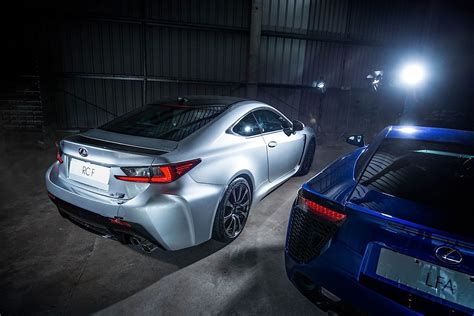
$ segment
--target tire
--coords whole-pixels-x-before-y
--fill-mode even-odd
[[[312,138],[309,143],[308,146],[306,153],[303,159],[303,161],[299,169],[295,175],[296,176],[303,176],[307,174],[310,170],[313,160],[315,151],[315,147],[316,147],[314,138]]]
[[[241,177],[238,177],[230,183],[218,207],[215,217],[213,227],[213,239],[223,242],[228,243],[236,239],[244,229],[248,216],[252,202],[252,192],[249,184],[247,180]]]

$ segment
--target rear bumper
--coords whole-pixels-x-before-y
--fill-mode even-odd
[[[385,315],[422,315],[368,288],[360,283],[356,276],[346,271],[330,260],[325,260],[323,255],[306,264],[298,264],[287,252],[285,255],[285,261],[288,278],[301,293],[314,303],[317,303],[318,295],[314,292],[323,287],[341,299],[339,303],[334,305],[336,311],[341,308],[346,311],[350,310],[349,314],[356,314],[355,310],[361,313],[367,313],[370,315],[379,315],[383,313]]]
[[[126,222],[126,224],[118,224],[113,222],[114,219],[102,216],[96,213],[91,212],[59,199],[50,193],[48,195],[53,203],[57,206],[60,215],[68,219],[75,224],[84,229],[90,232],[100,235],[100,236],[117,240],[121,242],[126,242],[126,236],[133,236],[148,240],[160,248],[165,249],[149,232],[145,230],[143,226],[137,223]]]
[[[439,246],[450,243],[439,237],[420,233],[415,235],[412,230],[404,230],[392,223],[366,216],[350,214],[336,234],[320,243],[318,237],[320,226],[312,225],[312,216],[300,217],[298,210],[293,209],[289,224],[285,254],[286,270],[290,280],[302,294],[319,306],[336,311],[346,311],[346,306],[367,312],[372,315],[386,314],[391,315],[473,315],[473,309],[453,303],[451,297],[446,295],[446,299],[429,294],[425,286],[433,287],[424,281],[429,275],[423,275],[424,287],[411,287],[402,282],[390,281],[377,273],[381,248],[411,256],[415,263],[415,257],[430,263],[433,259],[429,257]],[[460,248],[463,252],[464,266],[459,267],[465,273],[472,275],[467,269],[472,266],[470,250]],[[401,273],[410,273],[414,270],[397,270],[397,262],[385,263],[381,266]],[[327,303],[329,296],[340,303]],[[470,295],[470,292],[465,292],[461,295]],[[348,314],[355,314],[351,309]],[[439,265],[438,261],[432,263]]]
[[[385,248],[387,244],[371,243],[366,247],[365,255],[361,255],[336,238],[331,241],[331,246],[320,255],[304,263],[295,260],[289,252],[285,250],[285,261],[288,278],[303,295],[318,305],[321,301],[320,288],[322,287],[340,299],[340,303],[331,305],[336,312],[341,311],[355,314],[354,310],[366,312],[371,315],[378,315],[382,313],[388,315],[472,315],[472,310],[459,306],[455,307],[448,301],[433,297],[418,291],[404,288],[403,284],[391,284],[376,276],[373,263],[378,256],[377,249]]]
[[[110,234],[109,230],[116,231],[116,226],[102,228],[104,220],[109,222],[111,218],[117,218],[133,224],[137,235],[146,238],[158,246],[168,250],[177,250],[197,245],[210,239],[212,235],[212,228],[215,212],[225,188],[224,186],[196,183],[190,176],[186,175],[167,186],[158,184],[149,185],[147,189],[130,200],[118,200],[110,197],[94,194],[74,186],[69,180],[58,177],[56,162],[46,172],[45,181],[48,192],[62,202],[67,203],[66,214],[72,221],[84,228],[105,235]],[[88,223],[89,226],[95,225],[93,229],[84,225],[92,219],[92,223]]]

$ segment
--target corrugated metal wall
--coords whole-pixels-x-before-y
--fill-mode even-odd
[[[404,53],[419,49],[424,28],[426,12],[431,4],[427,1],[398,2],[383,0],[379,1],[325,0],[265,0],[262,27],[260,82],[303,86],[295,91],[291,89],[271,93],[280,97],[281,101],[270,98],[264,99],[290,111],[292,107],[296,107],[300,119],[312,125],[327,136],[337,137],[344,134],[355,132],[373,133],[384,125],[393,123],[397,117],[396,100],[386,101],[380,96],[375,96],[364,79],[367,74],[377,69],[390,69],[398,57]],[[330,88],[324,96],[309,88],[312,82],[322,78]],[[385,110],[375,106],[377,102],[386,103],[385,115],[374,116],[374,111]],[[320,114],[322,122],[315,122]]]
[[[62,13],[41,19],[40,69],[43,81],[47,118],[59,129],[81,129],[92,128],[145,103],[168,95],[199,94],[211,94],[245,96],[251,0],[233,1],[208,0],[122,1],[101,0],[91,3],[76,2],[58,10]],[[274,105],[293,118],[298,118],[329,135],[358,132],[370,116],[374,98],[363,79],[371,71],[388,67],[398,52],[419,47],[424,26],[425,12],[429,6],[429,1],[409,1],[403,3],[385,0],[263,0],[260,49],[258,99]],[[311,83],[322,77],[330,87],[323,98],[311,88]],[[313,121],[321,111],[324,122]],[[364,106],[355,107],[356,101]]]
[[[50,122],[60,129],[86,129],[100,125],[115,117],[146,103],[169,95],[198,94],[211,94],[244,96],[248,47],[249,1],[127,1],[113,2],[101,1],[82,8],[79,3],[59,10],[65,11],[64,18],[56,16],[45,18],[41,21],[41,70],[46,82],[44,86]]]

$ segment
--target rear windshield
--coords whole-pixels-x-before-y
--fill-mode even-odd
[[[474,189],[474,149],[457,145],[394,139],[388,139],[383,141],[360,178],[360,183],[368,188],[413,201],[436,207],[449,207],[454,200],[467,202],[469,195]]]
[[[141,109],[132,112],[118,118],[100,127],[100,129],[112,132],[131,135],[175,141],[179,141],[195,132],[210,122],[224,111],[226,107],[222,105],[201,105],[197,106],[189,105],[148,105]]]
[[[457,220],[472,218],[473,211],[471,195],[474,191],[474,148],[460,145],[410,140],[386,139],[381,144],[361,176],[359,184],[369,189],[381,192],[428,206],[435,210],[439,210],[441,217],[446,218],[448,214],[456,214]]]

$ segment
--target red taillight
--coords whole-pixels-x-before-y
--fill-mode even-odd
[[[196,164],[200,162],[199,160],[197,163],[194,161],[191,162],[188,162],[178,165],[175,166],[175,171],[178,176],[180,176],[186,173],[193,168]]]
[[[173,177],[173,172],[172,167],[168,166],[160,166],[159,169],[159,175],[154,174],[149,178],[151,183],[169,183],[177,179],[180,175],[175,177]]]
[[[62,158],[62,150],[61,150],[59,142],[55,142],[56,150],[57,150],[56,154],[56,158],[59,163],[61,164],[65,161]]]
[[[339,222],[343,220],[347,217],[347,215],[340,213],[322,205],[315,202],[307,199],[301,196],[299,196],[298,201],[298,205],[303,208],[313,213],[321,216],[333,222]]]
[[[148,183],[169,183],[174,181],[180,177],[185,174],[201,162],[200,158],[195,160],[178,163],[160,166],[144,167],[124,167],[120,169],[127,175],[123,176],[114,176],[119,180],[135,182]]]

